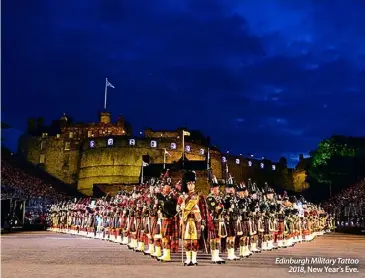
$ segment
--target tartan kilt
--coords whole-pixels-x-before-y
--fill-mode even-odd
[[[149,218],[148,217],[144,217],[142,220],[142,222],[143,230],[145,234],[149,234],[150,233],[150,229],[149,220],[148,222]]]
[[[139,239],[141,239],[142,234],[143,236],[143,232],[144,226],[143,228],[142,218],[138,217],[137,219],[136,217],[136,237]]]
[[[284,221],[278,221],[278,235],[283,235],[284,233]]]
[[[134,219],[134,217],[131,217],[129,223],[129,232],[136,232],[136,227]]]
[[[151,231],[150,232],[152,237],[152,239],[155,234],[157,223],[157,218],[158,217],[154,216],[152,217],[151,218],[151,223],[150,221],[151,225],[151,229],[150,227]]]
[[[151,235],[151,237],[152,239],[154,235],[156,230],[157,222],[157,218],[156,216],[152,216],[150,219],[149,223],[148,220],[147,220],[145,224],[146,225],[145,229],[145,233]]]
[[[219,237],[219,224],[220,224],[219,220],[212,220],[213,224],[210,230],[209,231],[209,238],[212,239],[218,239]]]
[[[249,221],[247,220],[242,220],[237,226],[237,235],[241,236],[245,236],[248,237],[249,235],[249,229],[250,231],[249,225]]]
[[[123,216],[120,224],[121,229],[125,229],[127,225],[128,217],[127,216]]]
[[[228,221],[226,224],[227,233],[227,237],[232,237],[236,236],[236,234],[235,227],[236,229],[235,221]]]
[[[271,233],[269,227],[269,223],[270,219],[264,219],[263,223],[264,231],[263,233],[267,235]]]
[[[179,226],[176,220],[176,217],[172,217],[174,218],[169,218],[163,219],[162,224],[162,233],[163,237],[179,238]]]

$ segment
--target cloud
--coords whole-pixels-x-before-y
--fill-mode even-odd
[[[3,32],[3,104],[9,107],[6,113],[17,126],[24,128],[25,118],[39,112],[49,119],[56,118],[65,111],[81,121],[96,121],[96,112],[102,108],[104,78],[108,77],[117,88],[109,93],[109,109],[115,114],[122,113],[137,132],[147,126],[158,128],[173,128],[183,125],[201,130],[223,149],[231,149],[237,152],[257,152],[268,158],[277,159],[284,154],[306,152],[316,147],[318,141],[335,133],[362,135],[361,129],[365,124],[364,50],[365,46],[364,2],[360,0],[348,1],[219,1],[167,0],[145,1],[121,1],[82,0],[57,2],[41,1],[19,7],[13,2],[4,3]]]

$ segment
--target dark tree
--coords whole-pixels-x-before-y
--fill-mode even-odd
[[[312,158],[312,162],[309,168],[309,175],[311,186],[312,184],[327,185],[330,191],[338,191],[344,186],[346,186],[365,176],[365,167],[359,167],[364,161],[365,155],[365,138],[360,138],[340,136],[332,136],[331,138],[321,141],[316,150],[311,152]]]

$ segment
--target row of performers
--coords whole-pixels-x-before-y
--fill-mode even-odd
[[[304,198],[297,202],[296,198],[280,197],[266,183],[264,189],[259,190],[257,186],[249,180],[247,188],[244,183],[234,184],[232,178],[225,186],[225,193],[220,193],[220,186],[214,176],[211,182],[210,194],[205,197],[195,190],[196,176],[193,171],[189,171],[184,174],[182,181],[174,187],[169,180],[164,179],[136,188],[130,193],[123,191],[110,200],[100,199],[94,204],[57,204],[51,207],[52,231],[83,235],[88,237],[108,240],[125,245],[137,252],[141,252],[163,262],[171,261],[171,253],[179,252],[179,240],[182,239],[186,259],[183,264],[187,266],[197,265],[197,250],[211,254],[211,262],[220,264],[226,262],[221,257],[220,253],[227,253],[227,260],[236,260],[248,257],[257,252],[293,246],[296,242],[309,241],[318,235],[331,231],[335,228],[333,218],[317,207],[306,203]]]

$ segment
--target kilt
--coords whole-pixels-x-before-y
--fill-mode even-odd
[[[120,225],[121,229],[125,229],[127,225],[128,219],[128,217],[127,216],[123,216],[121,220],[121,221]]]
[[[136,235],[138,239],[142,239],[143,233],[143,229],[144,229],[142,221],[142,218],[138,217],[136,219]]]
[[[179,238],[179,228],[178,221],[176,221],[176,217],[172,217],[174,218],[167,218],[163,219],[162,224],[162,233],[163,237],[166,237]]]
[[[134,222],[135,218],[133,217],[131,217],[129,221],[129,232],[133,233],[136,232],[136,228],[135,221]]]
[[[149,234],[150,232],[149,218],[148,217],[144,217],[142,220],[142,222],[143,230],[145,234]]]
[[[284,233],[284,221],[280,221],[279,219],[278,224],[278,235],[283,235]]]
[[[218,220],[213,220],[212,222],[213,224],[211,228],[209,230],[209,238],[212,239],[218,239],[219,237],[219,227],[220,221]]]
[[[166,237],[171,239],[171,252],[175,253],[179,251],[179,220],[177,216],[176,216],[172,218],[163,219],[162,226],[161,231],[162,229],[162,235],[165,239]],[[156,227],[158,227],[157,222],[156,220]]]
[[[235,228],[236,221],[231,220],[226,222],[227,237],[232,237],[236,236],[236,230],[235,232],[236,226]]]
[[[147,220],[149,219],[146,219],[145,224],[145,232],[146,234],[151,236],[152,239],[154,235],[156,230],[157,222],[157,218],[156,216],[152,216],[151,218],[150,216],[150,221]]]
[[[264,219],[263,224],[264,231],[263,233],[268,235],[269,234],[271,233],[269,228],[270,220],[271,219],[266,218],[268,219]]]
[[[249,236],[249,232],[250,228],[249,221],[247,220],[242,220],[242,222],[241,220],[237,226],[237,235],[242,236]]]

